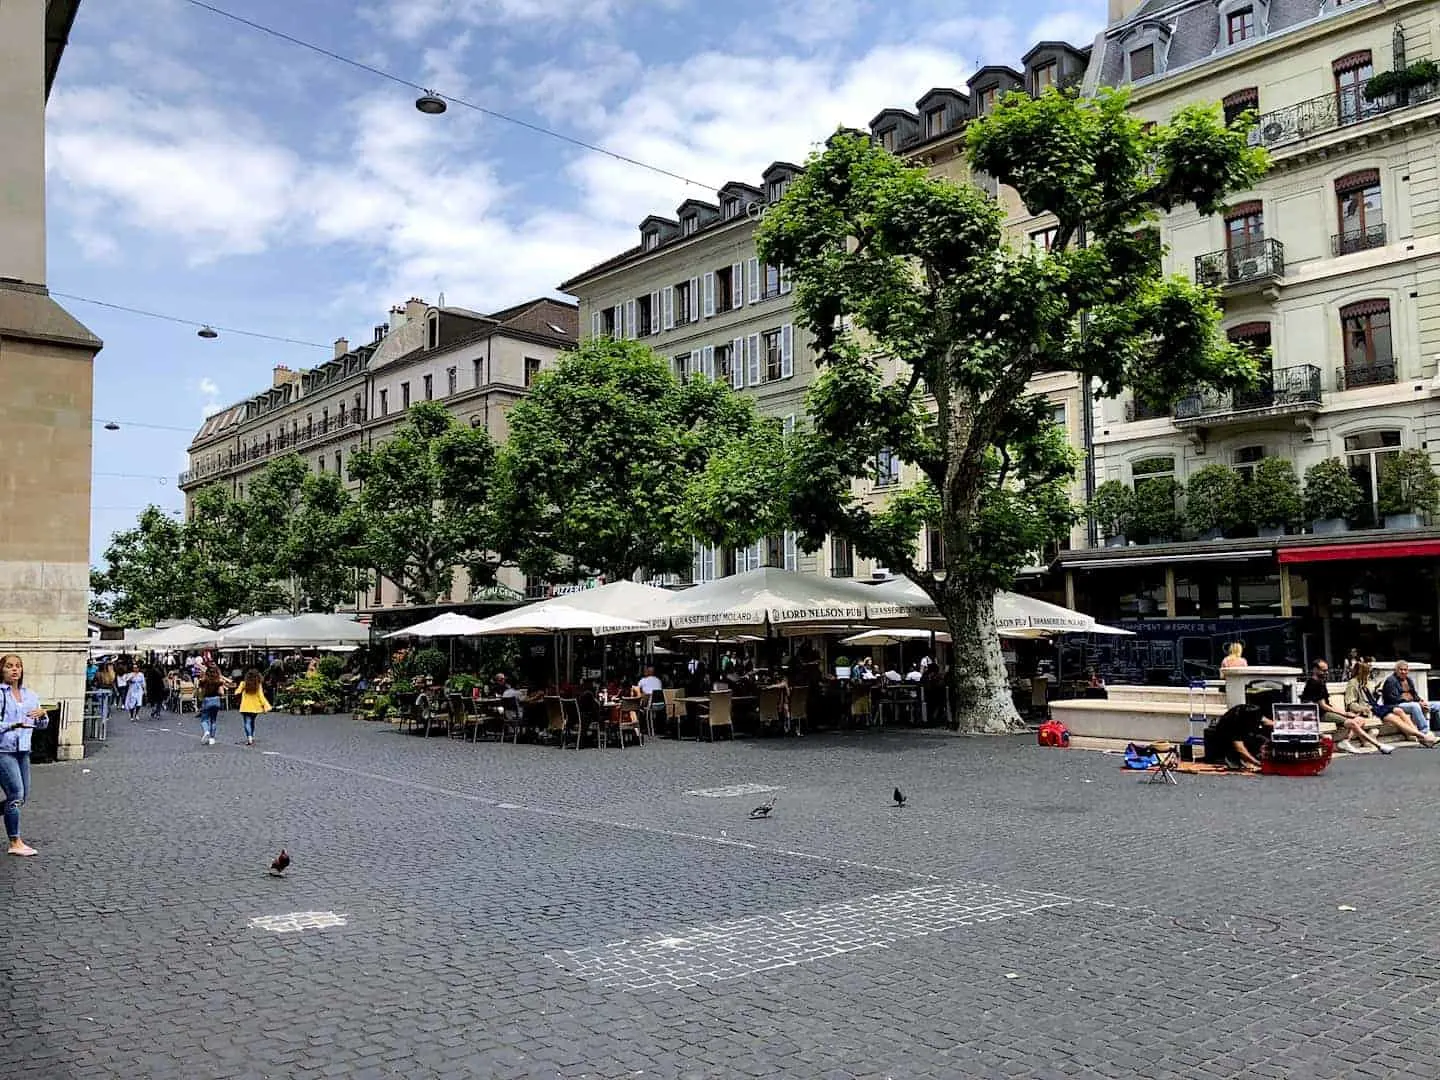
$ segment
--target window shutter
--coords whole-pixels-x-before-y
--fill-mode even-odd
[[[625,313],[623,304],[617,304],[613,311],[614,326],[615,328],[614,336],[617,340],[624,339],[626,335]]]
[[[792,413],[784,416],[782,422],[782,431],[786,436],[794,433],[796,425],[796,415]]]
[[[703,277],[703,315],[708,318],[716,315],[715,290],[715,272],[706,272]]]
[[[759,301],[760,291],[759,264],[757,258],[750,258],[748,262],[747,272],[748,278],[748,302],[754,304]]]
[[[697,322],[700,317],[700,278],[690,278],[687,307],[687,317],[690,322]]]
[[[668,285],[662,292],[663,302],[663,311],[662,326],[664,330],[674,330],[675,323],[674,300],[674,288]]]
[[[661,294],[657,291],[650,295],[649,325],[646,332],[653,335],[659,331],[661,319]]]
[[[734,389],[744,388],[745,382],[744,351],[744,338],[734,338],[731,343],[731,384]]]
[[[794,572],[798,571],[798,554],[797,533],[788,530],[784,533],[783,542],[783,561],[784,569]]]
[[[787,378],[793,376],[794,372],[793,357],[793,324],[788,323],[783,325],[781,333],[781,376]]]
[[[638,337],[638,325],[636,315],[636,311],[637,305],[636,300],[632,299],[625,303],[625,327],[627,332],[627,336],[633,338]]]
[[[732,309],[742,308],[744,301],[744,286],[743,263],[737,262],[731,266],[731,285]]]
[[[707,378],[713,380],[715,376],[714,349],[714,345],[707,345],[702,349],[701,371]]]
[[[703,549],[698,541],[692,541],[692,581],[699,583],[706,580],[703,574],[704,561],[703,558]]]
[[[779,269],[779,290],[782,295],[791,292],[792,286],[789,275],[788,267],[782,264]]]
[[[747,359],[749,368],[748,377],[749,384],[753,386],[762,384],[762,371],[760,338],[758,334],[751,334],[747,340]]]
[[[602,316],[599,310],[592,311],[592,338],[600,338],[602,331]]]

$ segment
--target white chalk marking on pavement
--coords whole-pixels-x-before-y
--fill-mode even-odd
[[[760,794],[778,791],[780,787],[751,783],[740,783],[722,787],[705,789],[695,789],[687,791],[687,795],[706,798],[726,798]]]
[[[280,753],[277,751],[262,751],[261,754],[263,756],[280,756]]]
[[[276,915],[255,917],[250,920],[249,927],[280,933],[291,933],[311,930],[347,926],[348,915],[331,912],[307,911]]]
[[[558,968],[602,986],[633,990],[670,990],[736,979],[872,948],[888,948],[903,941],[971,926],[1030,915],[1077,902],[1073,898],[977,883],[959,883],[917,888],[695,926],[634,941],[627,940],[546,955]]]

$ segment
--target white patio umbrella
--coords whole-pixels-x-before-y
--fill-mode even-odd
[[[311,613],[296,616],[268,618],[247,623],[221,635],[223,647],[314,647],[326,645],[357,645],[369,643],[370,628],[347,616],[321,613]]]
[[[1099,625],[1092,616],[1038,599],[1007,591],[996,593],[995,606],[997,628],[1002,636],[1025,637],[1072,632],[1096,632],[1095,627]],[[917,621],[925,624],[942,617],[933,602],[920,586],[906,578],[899,577],[869,588],[880,600],[869,607],[869,616],[876,622],[891,620],[909,625]],[[1109,628],[1097,632],[1125,633]]]
[[[744,629],[811,624],[865,625],[867,606],[875,597],[870,587],[849,580],[797,573],[773,567],[763,567],[708,582],[676,595],[669,609],[670,626],[677,632],[707,628]]]
[[[641,622],[641,628],[659,632],[667,629],[669,625],[668,613],[676,598],[684,594],[628,580],[619,580],[605,585],[564,594],[516,610],[537,611],[554,606],[575,608],[617,617],[616,629],[603,631],[607,633],[628,631],[620,624],[629,620]]]
[[[411,626],[385,634],[385,638],[413,637],[418,638],[429,638],[474,636],[484,625],[483,620],[453,612],[445,612],[433,618]]]
[[[942,631],[933,631],[916,628],[894,628],[869,630],[844,639],[841,644],[865,646],[884,646],[899,645],[912,640],[930,640],[932,634],[937,642],[949,644],[952,636]]]
[[[548,601],[541,604],[526,605],[479,621],[479,628],[472,631],[473,636],[527,635],[549,634],[576,631],[594,634],[599,633],[640,632],[649,628],[646,623],[605,613]]]
[[[220,636],[218,632],[204,628],[192,623],[181,623],[174,626],[160,630],[146,637],[141,646],[146,650],[163,651],[216,645]]]

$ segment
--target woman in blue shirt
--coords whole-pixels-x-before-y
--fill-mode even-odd
[[[19,856],[33,856],[38,853],[20,838],[20,807],[30,792],[30,754],[32,731],[48,727],[49,718],[35,694],[23,686],[24,672],[23,662],[18,655],[8,654],[0,658],[0,788],[3,792],[3,818],[9,842],[8,854]]]

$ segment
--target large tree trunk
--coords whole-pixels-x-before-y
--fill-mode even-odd
[[[941,607],[952,637],[953,662],[950,674],[951,720],[963,734],[999,734],[1021,730],[1024,725],[1013,703],[996,626],[994,608],[995,590],[954,579],[947,583]]]

